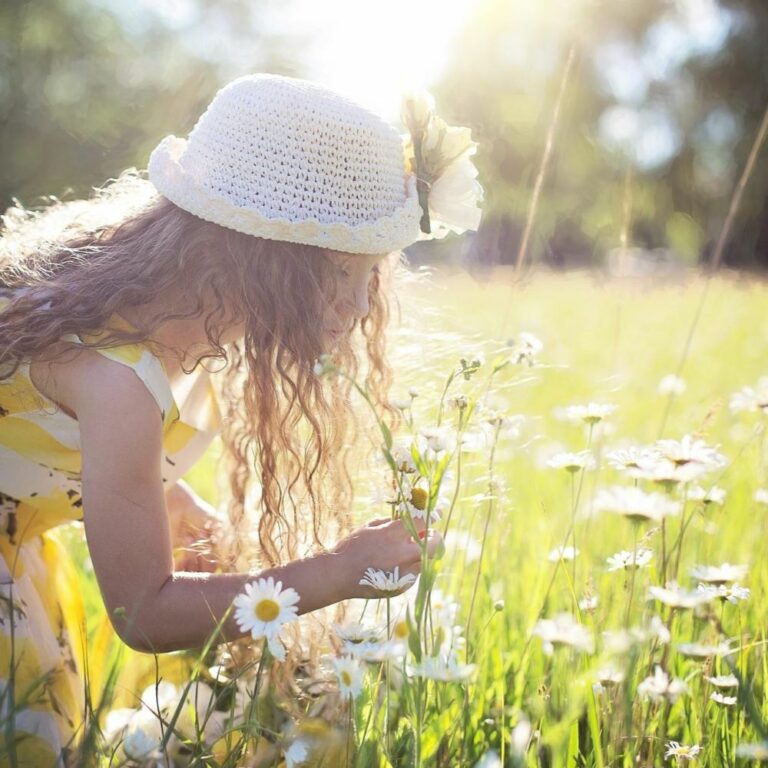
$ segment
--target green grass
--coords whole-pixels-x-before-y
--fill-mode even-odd
[[[458,625],[466,626],[471,604],[473,613],[461,659],[478,664],[470,684],[407,682],[401,692],[391,689],[389,734],[385,737],[376,666],[370,673],[368,687],[353,709],[358,747],[357,765],[474,765],[490,748],[504,756],[504,765],[618,766],[662,764],[666,741],[701,745],[700,765],[736,765],[735,745],[764,739],[768,708],[765,692],[768,569],[764,556],[768,508],[753,501],[755,489],[768,486],[764,429],[768,415],[730,413],[729,395],[768,374],[767,286],[756,280],[688,278],[663,287],[578,275],[537,275],[515,285],[500,271],[491,282],[477,283],[463,273],[437,274],[400,288],[402,326],[393,336],[391,355],[397,374],[394,396],[403,398],[411,386],[420,391],[412,409],[416,429],[434,425],[442,388],[459,361],[482,351],[487,361],[468,382],[458,375],[448,393],[483,399],[493,361],[510,352],[506,342],[527,330],[544,344],[536,367],[506,366],[493,377],[485,404],[507,415],[525,416],[519,437],[498,441],[492,477],[502,483],[489,495],[490,449],[463,453],[458,501],[451,517],[451,528],[467,531],[484,546],[481,562],[450,546],[436,568],[435,585],[459,602]],[[638,571],[633,585],[628,573],[605,571],[607,556],[634,547],[631,523],[611,513],[590,514],[598,488],[629,482],[604,462],[605,453],[615,447],[651,444],[660,437],[677,439],[693,433],[728,456],[728,466],[702,479],[704,488],[716,483],[728,492],[724,506],[687,504],[684,517],[667,522],[666,545],[669,552],[684,519],[691,518],[680,547],[679,583],[695,589],[688,570],[695,564],[747,563],[751,598],[736,605],[724,603],[698,616],[645,600],[649,584],[660,584],[661,531],[644,524],[638,532],[655,555],[650,567]],[[607,660],[603,633],[646,624],[656,614],[673,633],[670,645],[642,641],[612,662],[626,673],[625,683],[596,696],[593,691],[596,669]],[[718,642],[721,630],[741,650],[730,657],[743,682],[737,705],[726,708],[711,701],[704,675],[731,671],[725,659],[694,660],[678,653],[680,642]],[[549,657],[532,631],[538,619],[573,612],[595,634],[596,652],[591,654],[560,647]],[[689,692],[669,706],[637,697],[637,686],[657,665],[687,683]],[[556,417],[557,408],[591,401],[616,404],[617,410],[592,432]],[[589,446],[599,460],[598,469],[573,476],[544,464],[554,450],[579,451]],[[565,542],[574,511],[576,547],[581,551],[574,563],[551,563],[547,553]],[[213,501],[212,454],[186,477],[199,492]],[[658,382],[668,373],[679,373],[687,383],[686,391],[672,400],[657,393]],[[511,731],[525,717],[533,732],[529,748],[516,753]],[[594,612],[577,612],[574,602],[590,594],[599,598]],[[360,500],[357,511],[361,521],[387,512]],[[361,477],[359,491],[365,497],[377,479]],[[446,483],[452,496],[457,470],[455,457]],[[456,423],[457,411],[446,411],[446,424]],[[88,604],[97,605],[98,593],[87,593]],[[431,645],[423,628],[418,643]]]

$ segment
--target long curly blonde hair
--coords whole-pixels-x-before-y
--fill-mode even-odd
[[[52,346],[65,334],[87,335],[108,329],[92,346],[102,347],[148,341],[159,325],[171,319],[203,317],[209,347],[187,373],[211,359],[223,363],[213,376],[223,407],[222,437],[229,478],[228,510],[233,542],[248,542],[251,503],[257,504],[259,553],[233,548],[227,553],[226,570],[257,564],[267,568],[306,554],[310,546],[326,547],[327,538],[350,528],[352,492],[348,458],[361,429],[351,406],[351,382],[344,377],[320,379],[312,369],[321,351],[322,313],[337,293],[337,268],[317,247],[262,239],[222,227],[191,215],[158,194],[142,173],[130,168],[86,200],[62,202],[54,198],[36,211],[17,204],[5,212],[0,242],[0,286],[11,289],[12,300],[0,314],[0,373],[5,379],[24,361],[50,357]],[[392,253],[372,275],[369,287],[369,314],[355,325],[352,336],[335,352],[335,362],[353,378],[358,375],[392,427],[398,418],[386,401],[392,377],[385,356],[385,330],[389,316],[388,288],[397,259]],[[185,310],[171,308],[145,315],[134,331],[107,328],[109,319],[125,307],[149,304],[171,290],[181,289],[191,298]],[[225,347],[221,340],[225,325],[235,316],[246,330],[243,339]],[[365,371],[361,373],[356,346],[364,348]]]

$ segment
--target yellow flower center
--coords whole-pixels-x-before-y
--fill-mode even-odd
[[[280,605],[275,601],[271,599],[263,599],[256,604],[255,609],[255,615],[260,621],[267,622],[273,621],[280,614]]]
[[[340,678],[343,684],[348,687],[351,686],[352,681],[350,673],[346,670],[342,670],[340,674]]]
[[[406,621],[402,620],[395,623],[393,630],[393,635],[399,639],[403,639],[407,638],[409,633],[408,626]]]
[[[421,511],[426,509],[428,498],[427,491],[422,488],[413,488],[411,492],[411,504],[417,509]]]

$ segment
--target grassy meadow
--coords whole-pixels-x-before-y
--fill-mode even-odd
[[[303,714],[277,721],[247,703],[271,659],[239,675],[232,655],[207,660],[198,672],[209,696],[194,728],[178,733],[171,757],[137,735],[137,725],[119,728],[113,717],[99,764],[207,765],[520,766],[741,765],[768,753],[766,561],[767,504],[755,499],[756,492],[768,487],[768,457],[764,436],[768,410],[732,410],[730,397],[768,374],[768,286],[757,280],[730,276],[680,276],[661,285],[582,274],[533,274],[520,281],[502,270],[481,283],[460,272],[435,271],[404,282],[399,291],[400,319],[389,349],[397,377],[392,396],[403,404],[414,435],[441,422],[444,432],[428,432],[411,445],[407,422],[389,451],[399,469],[404,449],[417,471],[394,473],[384,461],[357,477],[359,523],[393,509],[380,499],[394,484],[415,506],[439,509],[436,525],[446,536],[445,553],[412,589],[389,601],[389,631],[346,640],[350,668],[329,667],[324,686],[302,700]],[[612,452],[690,435],[694,440],[664,449],[682,478],[633,474],[613,467]],[[351,603],[347,617],[371,627],[386,623],[388,600]],[[215,502],[214,450],[187,478],[202,495]],[[513,361],[527,332],[542,343],[532,364]],[[634,507],[605,491],[617,486],[646,492]],[[565,411],[588,402],[616,406],[602,417]],[[659,392],[660,381],[675,373],[686,383],[682,392]],[[89,578],[84,598],[98,617],[99,592]],[[675,580],[682,591],[658,592],[650,599],[649,590]],[[698,569],[726,564],[747,566],[746,571]],[[622,551],[625,566],[610,570],[609,559]],[[343,643],[337,639],[322,651],[338,655]],[[213,679],[211,670],[227,667],[227,678]],[[93,649],[99,648],[97,619],[92,625]],[[587,449],[595,466],[578,467]],[[454,450],[453,441],[460,431],[463,450]],[[702,582],[717,594],[696,589]]]

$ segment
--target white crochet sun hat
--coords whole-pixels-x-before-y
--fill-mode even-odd
[[[220,89],[185,140],[169,134],[149,155],[148,175],[158,192],[181,208],[201,218],[247,234],[361,254],[384,254],[404,248],[419,239],[421,210],[418,201],[415,176],[407,170],[402,139],[395,127],[354,101],[312,81],[269,74],[255,74],[239,78]]]

